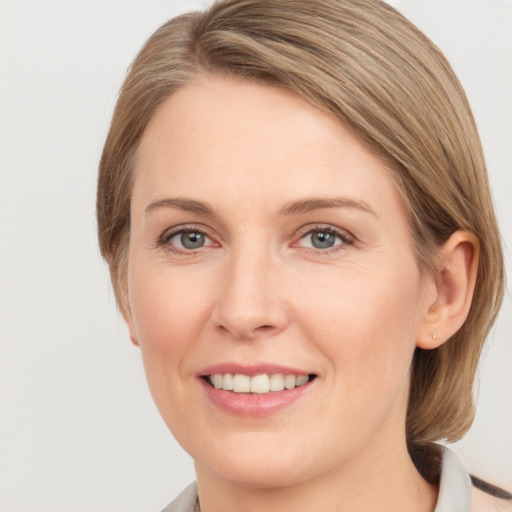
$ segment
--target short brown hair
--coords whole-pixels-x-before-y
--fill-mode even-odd
[[[419,263],[424,270],[431,271],[437,247],[458,229],[474,233],[480,244],[479,270],[473,302],[466,322],[452,338],[435,350],[415,349],[407,423],[407,440],[412,445],[441,439],[458,440],[471,425],[474,413],[472,388],[481,348],[500,307],[504,288],[503,258],[481,145],[466,95],[444,56],[427,37],[394,9],[378,0],[223,0],[202,13],[190,13],[170,20],[153,34],[134,61],[120,93],[100,163],[97,203],[98,228],[101,252],[108,262],[119,306],[124,313],[126,304],[126,274],[132,175],[138,144],[149,120],[161,103],[180,87],[206,73],[240,77],[290,89],[321,110],[333,114],[371,150],[393,167],[396,184],[407,208]]]

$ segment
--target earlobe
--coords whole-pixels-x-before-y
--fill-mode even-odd
[[[140,346],[136,335],[136,332],[130,305],[126,299],[122,306],[122,314],[129,331],[131,341],[134,346]]]
[[[139,343],[137,339],[135,338],[133,334],[130,334],[130,339],[133,345],[139,347]]]
[[[417,342],[417,346],[424,349],[433,349],[440,346],[458,331],[466,319],[471,305],[477,277],[479,253],[479,243],[474,235],[465,231],[457,231],[440,247],[438,255],[439,264],[434,276],[435,293],[427,306],[423,324]]]

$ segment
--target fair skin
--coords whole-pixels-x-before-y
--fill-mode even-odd
[[[137,156],[132,199],[126,316],[132,340],[141,348],[148,382],[158,408],[171,431],[195,461],[202,512],[231,511],[433,511],[438,491],[418,474],[406,449],[405,424],[411,361],[416,346],[434,349],[461,326],[470,304],[477,258],[476,244],[469,234],[457,233],[441,248],[439,274],[426,276],[417,263],[405,211],[391,178],[391,171],[339,123],[295,95],[281,89],[239,80],[210,76],[177,90],[156,112],[145,131]],[[213,387],[210,373],[231,373],[244,374],[248,380],[256,374],[292,373],[308,381],[298,388],[267,393],[238,393]]]

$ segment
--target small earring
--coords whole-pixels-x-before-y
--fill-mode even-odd
[[[432,333],[432,337],[434,341],[437,341],[438,338],[436,333]]]

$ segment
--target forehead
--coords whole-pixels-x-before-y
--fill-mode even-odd
[[[394,201],[399,201],[391,176],[392,172],[383,161],[373,154],[335,118],[318,110],[296,94],[284,89],[243,80],[213,76],[209,76],[178,90],[159,107],[147,127],[138,150],[135,178],[134,195],[155,199],[171,192],[174,196],[192,193],[200,199],[207,199],[222,191],[230,198],[234,193],[249,200],[265,190],[265,201],[291,199],[286,195],[307,196],[312,195],[353,194],[366,195],[373,190],[378,196],[388,191]]]

